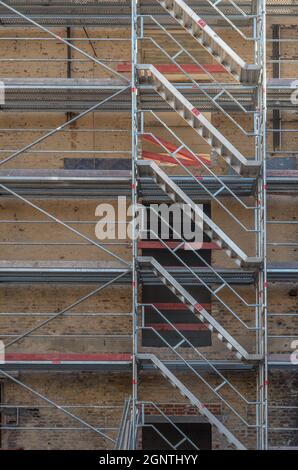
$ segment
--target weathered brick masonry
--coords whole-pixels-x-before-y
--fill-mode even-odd
[[[132,305],[131,286],[113,285],[71,310],[72,315],[63,315],[10,347],[10,353],[132,353],[132,319],[130,315],[114,317],[113,313],[130,314]],[[0,409],[0,448],[49,449],[88,449],[111,448],[112,444],[91,429],[82,431],[80,422],[58,410],[48,408],[45,402],[10,380],[0,377],[0,399],[7,407]],[[96,428],[107,430],[108,436],[116,437],[125,399],[131,395],[132,376],[130,367],[126,372],[62,371],[14,371],[13,376]],[[130,146],[131,115],[128,111],[92,113],[70,127],[70,132],[59,132],[42,144],[6,165],[4,169],[64,169],[64,158],[118,157],[127,159]],[[23,220],[43,221],[44,217],[26,204],[9,197],[0,197],[1,220],[11,219],[16,223],[0,224],[1,242],[15,241],[17,245],[5,245],[0,260],[12,262],[48,261],[60,263],[75,262],[77,266],[84,266],[84,262],[96,262],[99,267],[108,266],[112,258],[96,247],[74,244],[80,241],[76,236],[53,224],[19,223]],[[33,327],[43,319],[25,314],[58,313],[97,287],[97,282],[86,284],[0,284],[0,311],[15,313],[9,316],[0,316],[0,338],[7,342]],[[2,58],[43,58],[48,62],[2,62],[0,78],[67,78],[66,62],[54,60],[67,58],[67,47],[57,40],[35,41],[10,39],[1,43]],[[58,112],[6,112],[0,114],[0,129],[22,129],[11,132],[1,131],[1,149],[9,154],[38,138],[45,130],[55,128],[65,122],[67,114]],[[173,416],[196,416],[199,412],[161,375],[150,370],[141,373],[139,379],[140,400],[156,402],[165,414]],[[247,429],[210,391],[198,377],[178,371],[177,376],[195,393],[203,397],[204,404],[223,422],[229,421],[231,430],[251,448],[256,446],[255,434]],[[97,204],[111,200],[75,198],[40,199],[32,198],[34,202],[61,220],[78,222],[94,220]],[[294,406],[297,401],[297,377],[293,370],[272,370],[269,377],[271,406]],[[292,351],[290,336],[294,334],[294,317],[269,317],[269,334],[284,337],[269,339],[269,353],[289,355]],[[269,312],[297,313],[297,285],[293,283],[276,283],[269,286]],[[91,55],[121,63],[130,63],[130,42],[85,42],[80,46]],[[245,348],[254,349],[253,337],[213,297],[210,312]],[[253,236],[239,233],[239,226],[225,216],[219,204],[211,202],[212,219],[250,255],[255,247]],[[231,122],[219,113],[208,114],[215,127],[227,137],[245,155],[254,155],[253,139],[247,137],[239,139]],[[194,152],[209,153],[209,147],[190,130],[181,119],[172,113],[159,113]],[[275,195],[268,198],[268,219],[296,221],[296,209],[291,195]],[[243,371],[224,371],[225,375],[249,401],[255,401],[256,375],[254,368]],[[71,65],[71,77],[88,79],[101,78],[110,79],[112,75],[90,62],[74,61]],[[223,290],[221,297],[247,325],[255,325],[255,309],[245,305],[231,292]],[[292,408],[275,410],[268,410],[272,428],[297,428],[297,414]],[[297,246],[284,247],[269,245],[268,262],[297,262]],[[294,225],[270,225],[268,237],[271,242],[296,241],[297,231]],[[253,50],[234,32],[218,28],[218,33],[246,59],[253,59]],[[230,389],[223,387],[221,393],[250,424],[255,422],[254,406],[245,406]],[[236,359],[212,333],[212,346],[200,349],[211,359]],[[130,30],[88,27],[89,37],[130,39]],[[295,430],[282,433],[274,429],[270,434],[270,446],[298,446]],[[10,28],[0,30],[7,37],[46,37],[43,32],[30,28]],[[150,44],[143,44],[141,52],[143,63],[167,63]],[[253,213],[226,199],[229,209],[248,226],[253,225]],[[225,268],[236,267],[222,251],[213,251],[211,264]],[[206,59],[206,52],[198,49],[188,36],[181,34],[182,42],[199,60]],[[251,304],[255,303],[255,285],[237,286],[237,292]],[[124,244],[113,248],[113,252],[127,261],[131,261],[131,242],[127,239]],[[297,133],[283,134],[283,148],[297,153]],[[214,449],[230,447],[225,439],[213,428],[212,445]],[[296,117],[284,111],[282,118],[284,127],[297,128]],[[211,169],[218,175],[226,173],[226,165],[214,158]],[[94,224],[76,225],[87,237],[94,238]],[[220,384],[219,378],[204,370],[201,375],[215,387]],[[292,39],[297,38],[297,29],[288,24],[282,32]],[[152,120],[152,129],[165,139],[170,136]],[[297,77],[297,66],[291,64],[287,66],[287,76]],[[166,359],[173,359],[173,355],[164,347],[156,353]],[[83,36],[82,27],[71,28],[72,38]],[[248,130],[252,123],[250,118],[241,118],[241,125]],[[149,404],[145,406],[145,414],[154,415],[157,411]],[[285,47],[284,54],[287,58],[293,53],[291,45]],[[55,27],[56,35],[65,36],[65,28]],[[269,135],[269,152],[273,152],[272,139]],[[71,59],[82,59],[74,50]],[[91,131],[97,127],[107,131],[98,133]],[[179,173],[179,169],[173,167],[168,173]],[[155,33],[156,40],[163,41],[162,35]],[[190,349],[186,354],[191,359],[195,357]],[[272,63],[267,70],[271,78]],[[250,206],[252,199],[248,198],[244,201]],[[96,312],[106,315],[93,317]],[[230,80],[224,74],[222,81]],[[268,36],[272,30],[268,23]],[[232,116],[239,120],[239,113]]]

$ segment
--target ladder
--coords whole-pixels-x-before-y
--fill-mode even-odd
[[[157,70],[153,65],[145,65],[143,64],[138,66],[141,78],[152,84],[157,93],[193,128],[201,138],[203,138],[213,149],[221,157],[233,168],[235,172],[242,176],[249,177],[254,177],[258,176],[261,167],[261,163],[255,160],[249,160],[242,155],[212,124],[208,119],[181,94],[176,87],[169,82],[164,75]]]
[[[226,42],[221,39],[211,27],[207,25],[206,21],[194,12],[191,7],[186,4],[183,0],[157,0],[160,5],[195,39],[199,44],[237,80],[244,83],[251,84],[257,84],[260,74],[260,67],[254,64],[247,64]]]
[[[261,258],[248,256],[227,236],[225,232],[216,225],[203,211],[198,205],[194,203],[176,183],[153,161],[144,161],[140,160],[138,163],[138,169],[141,177],[151,177],[154,181],[169,197],[173,202],[185,204],[190,207],[194,216],[196,215],[203,224],[198,228],[201,230],[203,226],[203,230],[209,237],[211,242],[216,243],[238,266],[243,267],[245,266],[254,268],[260,265],[261,261]],[[196,217],[194,217],[194,221],[196,221]]]
[[[211,425],[215,426],[219,432],[225,436],[230,444],[234,445],[238,450],[246,450],[245,446],[236,438],[216,416],[205,406],[203,402],[186,387],[165,365],[162,361],[161,361],[153,354],[138,354],[138,359],[145,361],[151,361],[154,367],[159,370],[162,375],[176,388],[179,390],[182,395],[190,401],[190,403],[198,409],[201,415],[203,415]]]
[[[256,354],[250,354],[222,327],[192,295],[188,293],[180,283],[162,266],[152,257],[138,257],[138,262],[140,266],[150,268],[163,284],[168,287],[187,308],[195,314],[196,314],[200,320],[208,325],[208,328],[211,332],[216,334],[218,338],[229,350],[235,354],[238,359],[254,362],[261,360],[261,356]]]

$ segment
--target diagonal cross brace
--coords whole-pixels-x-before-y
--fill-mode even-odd
[[[94,431],[98,434],[103,438],[114,443],[116,441],[99,429],[93,426],[87,422],[69,411],[48,398],[32,388],[15,378],[6,372],[0,369],[0,374],[1,374],[12,381],[18,385],[22,387],[42,400],[46,401],[48,403],[58,410],[62,412],[71,418],[77,421],[90,430]]]

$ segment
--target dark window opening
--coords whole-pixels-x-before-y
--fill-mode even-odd
[[[184,436],[170,423],[164,422],[163,423],[155,422],[153,418],[148,421],[146,419],[146,426],[142,428],[142,450],[171,450],[172,448],[162,436],[163,436],[174,446],[182,440]],[[175,422],[175,424],[187,437],[195,446],[201,450],[212,450],[212,428],[210,424],[206,423],[188,422],[188,418],[180,417],[186,421],[182,422]],[[176,450],[193,450],[196,448],[188,441],[184,441]]]
[[[145,327],[142,332],[142,345],[145,347],[160,347],[175,346],[183,340],[183,336],[187,341],[182,342],[181,347],[185,348],[193,346],[196,347],[206,347],[212,345],[212,338],[211,333],[206,324],[202,323],[193,312],[180,302],[176,295],[171,292],[166,286],[154,285],[144,285],[142,291],[142,303],[153,305],[159,310],[157,311],[152,307],[145,307],[144,311],[145,321]],[[147,256],[155,258],[160,264],[166,267],[174,267],[185,269],[180,259],[188,266],[197,267],[206,267],[206,263],[211,264],[211,248],[196,250],[200,257],[197,256],[192,250],[178,249],[176,252],[180,260],[166,248],[155,238],[151,237],[148,243],[142,244],[142,256]],[[211,295],[207,288],[199,285],[199,281],[194,277],[194,285],[191,286],[187,285],[186,290],[209,312],[211,308]],[[209,204],[204,204],[204,213],[211,218],[211,208]],[[148,209],[147,214],[147,227],[150,228],[150,212]],[[166,241],[173,242],[173,232],[169,231],[169,237]],[[210,239],[204,234],[203,242],[210,242]],[[159,224],[158,231],[159,238],[161,234],[161,224]],[[169,220],[173,223],[173,217]],[[181,223],[184,221],[181,216]],[[174,241],[179,244],[179,240]],[[175,331],[175,327],[179,332]]]

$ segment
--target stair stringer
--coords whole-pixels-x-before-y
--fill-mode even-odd
[[[233,259],[238,266],[244,266],[255,267],[260,265],[261,259],[257,257],[249,257],[227,236],[225,232],[221,229],[204,213],[202,209],[189,198],[185,193],[155,162],[139,160],[138,163],[139,172],[153,177],[157,185],[175,202],[181,202],[191,207],[192,210],[203,223],[203,227],[208,225],[208,230],[203,228],[206,234],[219,246],[224,249],[227,255]],[[214,239],[213,233],[217,234],[218,240]],[[201,225],[199,228],[202,229]]]
[[[198,315],[200,321],[208,323],[208,329],[212,332],[216,333],[219,340],[225,344],[230,351],[234,352],[237,358],[241,360],[245,359],[246,361],[255,362],[261,360],[261,356],[257,354],[250,354],[230,335],[207,311],[190,293],[186,291],[182,285],[162,266],[152,257],[138,257],[139,264],[146,266],[150,266],[154,273],[179,299],[183,303],[187,306],[189,310]]]
[[[150,360],[153,364],[161,373],[165,378],[167,378],[174,387],[178,388],[181,394],[190,401],[191,404],[197,408],[201,415],[203,415],[211,425],[215,426],[219,432],[225,436],[230,444],[234,445],[238,450],[246,450],[246,448],[226,427],[204,404],[201,400],[188,389],[154,354],[138,354],[138,360]]]
[[[140,75],[151,81],[157,93],[193,128],[196,133],[210,145],[218,155],[222,157],[240,176],[252,176],[256,177],[260,172],[261,164],[258,160],[247,160],[236,147],[214,127],[210,121],[196,108],[185,97],[173,84],[169,82],[165,76],[161,73],[152,65],[144,64],[137,66],[141,73]]]
[[[207,25],[206,21],[193,11],[191,7],[182,0],[157,0],[160,5],[168,12],[170,16],[176,20],[202,47],[236,79],[240,82],[252,84],[257,84],[260,74],[260,67],[255,64],[248,64],[222,39],[218,35],[211,27]],[[178,13],[182,11],[182,15]]]

